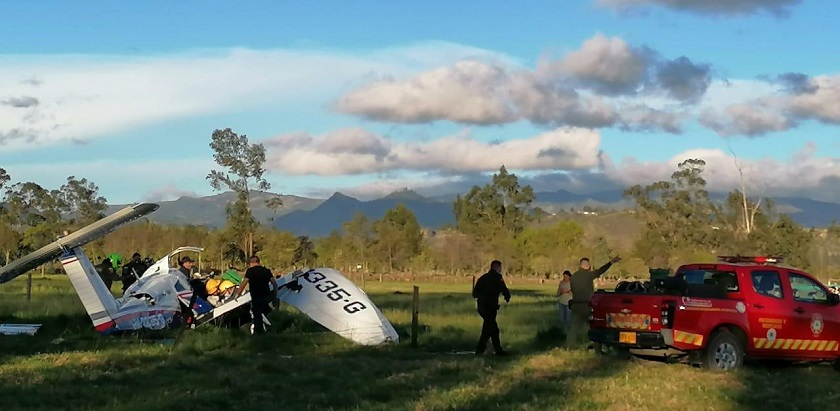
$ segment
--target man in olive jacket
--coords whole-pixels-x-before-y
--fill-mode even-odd
[[[504,355],[507,353],[501,348],[500,337],[500,331],[496,319],[499,306],[498,298],[501,293],[504,297],[506,302],[510,301],[511,295],[501,275],[502,265],[500,261],[494,260],[491,264],[490,270],[479,278],[476,282],[472,292],[473,298],[477,299],[477,311],[483,320],[483,324],[481,333],[475,354],[480,356],[485,352],[487,341],[491,339],[496,355]]]
[[[580,261],[580,269],[573,274],[571,280],[571,289],[573,298],[570,303],[570,308],[572,312],[571,319],[571,327],[567,336],[566,345],[569,348],[573,348],[581,343],[580,339],[585,336],[588,341],[589,319],[589,301],[594,291],[594,280],[602,275],[615,263],[621,261],[620,257],[616,257],[596,270],[591,270],[591,264],[588,258],[582,258]]]

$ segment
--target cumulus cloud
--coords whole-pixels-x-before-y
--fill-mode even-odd
[[[94,138],[170,119],[223,112],[232,109],[242,110],[267,104],[298,103],[302,100],[323,100],[352,81],[373,73],[389,73],[403,75],[473,57],[491,55],[501,61],[512,61],[506,57],[485,50],[446,43],[428,43],[362,53],[345,53],[322,51],[229,49],[146,56],[54,55],[42,56],[10,56],[0,57],[0,145],[0,152]]]
[[[600,136],[596,131],[585,129],[563,128],[545,132],[534,137],[487,143],[475,139],[467,132],[423,142],[404,142],[377,135],[360,128],[338,130],[318,136],[301,133],[288,134],[264,141],[268,152],[267,168],[291,175],[309,175],[330,176],[377,173],[401,170],[406,171],[421,171],[434,170],[455,173],[494,171],[502,164],[514,169],[532,170],[579,169],[597,166],[600,142]]]
[[[813,120],[828,124],[840,125],[840,75],[820,76],[812,78],[795,73],[786,73],[768,81],[769,83],[780,84],[781,88],[770,94],[727,105],[723,110],[706,109],[703,113],[699,121],[723,136],[738,135],[757,136],[771,132],[791,129],[808,120]]]
[[[659,67],[656,76],[657,82],[659,87],[666,92],[669,97],[681,101],[694,102],[698,100],[706,93],[711,81],[711,67],[707,64],[694,64],[687,56],[681,56],[676,59],[659,63]]]
[[[741,103],[728,106],[721,112],[705,111],[698,121],[723,136],[743,135],[748,136],[759,136],[776,131],[783,131],[793,127],[794,122],[775,107],[771,106],[772,102],[756,101],[750,104]]]
[[[609,38],[600,33],[582,43],[581,49],[569,53],[557,62],[547,64],[548,70],[569,75],[574,78],[583,85],[587,86],[600,93],[607,95],[627,94],[635,92],[646,76],[651,52],[645,48],[637,49],[632,48],[623,39],[616,37]]]
[[[787,16],[790,12],[790,7],[800,4],[803,0],[595,0],[597,5],[621,11],[626,11],[654,6],[662,7],[676,11],[693,13],[705,15],[732,16],[737,16],[753,14],[765,11],[777,16]]]
[[[826,179],[835,179],[840,176],[840,159],[831,157],[817,157],[817,146],[809,141],[798,151],[792,154],[789,162],[769,158],[753,160],[740,158],[736,161],[732,154],[718,149],[704,149],[700,148],[679,153],[666,162],[640,162],[628,158],[616,164],[607,157],[605,161],[604,172],[610,179],[623,185],[644,184],[660,180],[668,180],[679,163],[690,158],[701,158],[707,163],[703,174],[712,191],[728,191],[740,186],[740,179],[737,164],[740,164],[749,188],[755,192],[777,195],[808,191],[812,197],[816,192],[816,188],[825,183]],[[831,196],[840,198],[837,193]]]
[[[737,165],[741,166],[749,194],[780,197],[791,196],[805,197],[825,201],[840,202],[840,158],[818,157],[817,145],[810,142],[805,144],[786,161],[768,158],[753,160],[735,157],[721,150],[700,148],[679,153],[666,161],[641,162],[631,158],[624,158],[615,163],[606,153],[599,154],[600,166],[596,169],[532,172],[508,168],[518,175],[521,184],[529,184],[537,191],[547,191],[568,190],[578,194],[599,193],[620,190],[635,184],[647,184],[662,180],[668,180],[679,164],[688,158],[700,158],[706,162],[704,174],[711,192],[728,192],[741,186],[740,177]],[[432,175],[382,180],[356,186],[339,188],[340,192],[366,198],[376,198],[402,188],[414,189],[421,194],[430,196],[465,192],[473,185],[483,185],[489,181],[489,174],[496,170],[485,173],[469,173],[453,176]]]
[[[479,124],[495,124],[513,121],[515,117],[510,107],[506,104],[503,92],[498,86],[509,82],[509,75],[503,67],[495,64],[476,61],[461,61],[451,67],[434,69],[420,74],[407,81],[396,80],[392,77],[386,77],[362,89],[343,96],[337,104],[339,110],[356,114],[361,114],[370,119],[397,121],[407,123],[420,123],[445,118],[464,123]]]
[[[338,98],[333,106],[336,111],[372,120],[405,123],[420,123],[444,120],[467,124],[484,125],[509,123],[522,119],[550,127],[566,126],[595,128],[610,127],[633,130],[661,130],[671,133],[680,133],[682,113],[651,108],[638,99],[661,96],[683,103],[694,103],[704,95],[711,81],[711,69],[709,65],[695,63],[683,56],[673,60],[665,59],[646,47],[632,47],[620,38],[598,34],[582,43],[581,49],[569,53],[559,60],[542,60],[534,70],[511,67],[500,63],[474,59],[431,70],[406,78],[391,76],[377,79],[354,89]],[[632,101],[626,101],[614,97],[629,97]]]

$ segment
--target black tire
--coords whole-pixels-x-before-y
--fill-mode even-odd
[[[719,330],[712,335],[707,346],[703,351],[701,357],[701,361],[703,368],[718,372],[728,372],[736,370],[743,366],[744,358],[744,345],[736,335],[726,330]]]

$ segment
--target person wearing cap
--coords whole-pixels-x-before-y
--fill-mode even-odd
[[[567,336],[571,325],[571,312],[569,304],[573,297],[571,289],[571,282],[572,274],[569,270],[565,270],[563,274],[556,293],[559,298],[559,311],[561,324],[564,328]]]
[[[194,262],[189,256],[185,256],[180,258],[178,263],[179,265],[179,271],[185,275],[189,279],[193,279],[192,270],[194,266]]]
[[[179,271],[189,279],[189,283],[193,291],[193,295],[201,298],[206,301],[209,296],[207,291],[205,282],[202,280],[200,272],[193,273],[194,261],[189,256],[185,256],[179,259]]]
[[[147,265],[142,262],[140,252],[136,252],[132,255],[132,259],[128,263],[123,266],[122,274],[123,292],[138,279],[142,276],[148,267]]]

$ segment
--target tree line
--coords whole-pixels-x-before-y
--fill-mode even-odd
[[[836,223],[824,230],[806,229],[775,208],[771,200],[747,193],[745,187],[731,191],[724,201],[715,201],[706,188],[703,159],[688,159],[680,164],[668,180],[626,188],[624,195],[635,203],[634,216],[643,226],[630,247],[619,246],[609,235],[591,236],[580,223],[550,214],[535,206],[535,192],[502,166],[483,187],[477,185],[456,198],[452,206],[455,225],[433,230],[421,227],[412,211],[400,204],[375,221],[360,213],[328,236],[315,239],[277,230],[256,220],[251,209],[251,192],[270,190],[270,184],[264,179],[265,148],[228,129],[213,131],[210,144],[218,167],[206,176],[213,190],[232,190],[237,199],[226,207],[227,225],[220,229],[197,226],[175,226],[152,223],[147,218],[130,224],[85,247],[90,256],[97,259],[113,252],[129,255],[137,250],[145,257],[159,258],[182,244],[205,247],[203,267],[223,269],[230,265],[241,267],[249,255],[259,255],[266,266],[279,270],[325,265],[347,272],[386,273],[417,273],[437,275],[472,275],[484,270],[491,259],[504,260],[507,274],[549,277],[574,268],[578,259],[585,255],[597,263],[620,253],[625,261],[612,275],[645,276],[649,268],[671,267],[687,261],[714,261],[715,255],[730,254],[783,256],[793,266],[813,270],[825,278],[836,274],[840,228]],[[104,216],[107,202],[93,182],[70,175],[59,188],[49,189],[32,182],[11,183],[11,176],[0,168],[0,189],[3,195],[0,211],[0,259],[5,263],[52,241],[62,232],[75,230]],[[282,205],[276,197],[268,205],[276,209]]]

